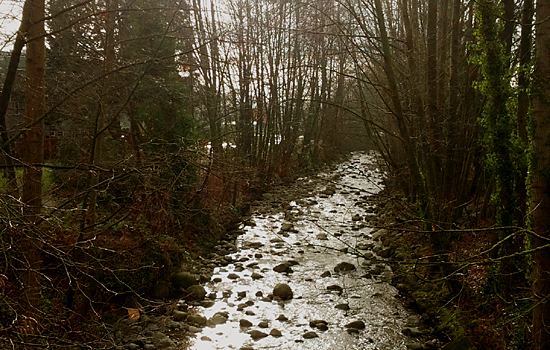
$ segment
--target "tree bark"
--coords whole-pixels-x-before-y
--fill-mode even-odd
[[[22,154],[22,161],[25,165],[23,177],[23,187],[22,200],[24,204],[23,212],[29,225],[30,229],[24,231],[25,236],[21,242],[22,250],[25,255],[27,265],[22,276],[22,280],[24,287],[23,295],[27,316],[33,318],[25,326],[26,332],[34,333],[38,330],[31,325],[39,322],[41,299],[40,274],[41,256],[41,241],[34,223],[39,220],[42,207],[42,164],[44,160],[44,132],[43,121],[35,122],[42,118],[44,112],[45,96],[45,44],[44,35],[45,31],[44,24],[45,9],[44,0],[31,0],[29,12],[30,25],[26,34],[27,44],[26,69],[26,91],[25,102],[26,106],[25,125],[31,125],[24,134],[24,148]]]
[[[535,126],[533,138],[533,150],[536,161],[533,171],[532,188],[533,202],[533,229],[541,238],[534,238],[534,250],[549,244],[550,230],[550,186],[549,182],[550,166],[550,124],[550,58],[550,0],[537,0],[536,21],[537,25],[535,39],[536,60],[534,76],[537,80],[537,92],[533,99],[534,118]],[[548,299],[550,295],[550,253],[548,248],[537,251],[534,255],[533,278],[534,295],[536,299],[533,314],[533,326],[534,350],[542,350],[550,348],[550,303]]]

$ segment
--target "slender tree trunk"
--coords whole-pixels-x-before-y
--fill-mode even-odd
[[[28,332],[34,333],[36,330],[29,325],[39,321],[39,313],[41,302],[40,271],[41,261],[41,241],[34,223],[39,220],[42,206],[42,164],[44,160],[44,130],[43,121],[37,122],[43,118],[45,98],[45,58],[44,21],[45,9],[44,0],[31,0],[29,19],[31,23],[26,36],[28,40],[27,47],[26,70],[26,93],[25,100],[26,106],[25,125],[31,125],[24,134],[24,149],[22,155],[22,160],[25,164],[23,179],[23,189],[22,200],[24,204],[24,214],[31,229],[26,230],[22,243],[22,248],[28,265],[22,276],[24,301],[26,302],[27,316],[34,318],[33,322],[26,325]]]
[[[389,91],[391,98],[393,109],[399,132],[401,137],[406,158],[411,174],[413,190],[412,193],[419,193],[421,200],[424,195],[422,179],[420,174],[420,170],[414,153],[411,139],[405,118],[399,95],[393,64],[393,60],[392,56],[385,24],[384,16],[382,6],[380,0],[375,0],[375,7],[378,27],[380,31],[382,50],[384,57],[385,71],[389,86]]]
[[[524,0],[521,29],[521,36],[519,52],[519,59],[518,86],[519,90],[518,94],[517,117],[517,131],[520,138],[526,146],[529,142],[527,130],[527,117],[529,109],[530,98],[527,91],[530,83],[527,72],[530,70],[532,42],[532,25],[534,10],[533,0]],[[516,221],[521,225],[525,222],[527,211],[527,189],[526,185],[527,173],[527,164],[522,169],[518,181],[518,186],[516,186],[518,193],[519,210],[517,212],[517,216]]]
[[[438,0],[429,0],[428,5],[427,53],[427,64],[426,68],[427,76],[427,110],[428,140],[430,152],[427,156],[428,164],[427,176],[429,187],[429,194],[430,200],[438,197],[439,193],[438,189],[439,185],[439,170],[440,166],[438,157],[439,149],[439,136],[437,131],[439,122],[438,98],[437,57],[437,29],[438,7]],[[427,210],[433,210],[433,207]]]
[[[537,87],[533,102],[535,128],[533,139],[533,150],[536,161],[533,171],[532,187],[533,219],[533,229],[542,238],[534,238],[533,249],[538,249],[549,244],[550,232],[550,185],[548,181],[550,170],[550,120],[550,60],[550,0],[536,0],[536,22],[535,49],[536,55],[535,74]],[[550,348],[550,251],[548,247],[536,252],[534,256],[533,276],[535,301],[533,315],[534,350],[545,350]]]

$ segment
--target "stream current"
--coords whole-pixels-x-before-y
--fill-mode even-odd
[[[376,231],[368,221],[376,215],[373,201],[368,198],[381,190],[383,174],[377,167],[374,155],[365,153],[354,153],[348,160],[314,177],[300,178],[291,186],[277,188],[271,193],[263,194],[264,200],[254,202],[251,208],[251,217],[241,225],[244,232],[236,241],[238,251],[231,256],[233,263],[214,269],[213,280],[205,286],[211,297],[216,297],[214,305],[208,308],[196,307],[195,311],[211,320],[209,326],[202,329],[191,342],[190,350],[229,349],[314,349],[318,350],[371,349],[407,349],[407,337],[401,333],[410,318],[414,318],[397,297],[398,291],[389,284],[392,274],[390,267],[381,263],[372,249],[381,243],[375,239]],[[277,283],[287,283],[293,291],[293,298],[286,301],[268,298]],[[356,270],[335,272],[335,267],[342,262],[353,264]],[[326,321],[329,329],[323,330],[309,326],[312,320]],[[345,327],[353,321],[363,321],[366,328],[357,330]],[[285,261],[291,269],[285,272],[277,272],[272,269]],[[268,335],[254,340],[250,332],[256,330]],[[242,327],[242,320],[250,321],[251,327]]]

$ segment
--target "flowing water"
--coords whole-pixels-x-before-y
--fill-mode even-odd
[[[397,298],[397,290],[388,283],[392,274],[389,266],[381,264],[372,250],[379,242],[372,237],[376,230],[369,226],[369,219],[376,214],[369,197],[381,190],[383,173],[377,168],[373,155],[355,152],[349,160],[313,178],[301,178],[282,195],[274,191],[252,207],[252,216],[243,227],[245,232],[237,240],[238,252],[232,255],[232,264],[214,269],[214,281],[206,285],[207,290],[216,295],[216,302],[209,308],[197,307],[196,311],[209,319],[223,313],[222,322],[212,322],[191,340],[191,350],[224,349],[406,349],[407,337],[401,333],[411,316]],[[293,289],[294,298],[286,301],[267,298],[277,283],[286,283]],[[248,332],[256,330],[269,334],[273,329],[280,331],[281,336],[269,336],[254,340]],[[334,267],[343,261],[356,265],[356,270],[335,272]],[[274,267],[289,260],[293,272],[275,273]],[[344,326],[356,320],[364,321],[365,329],[351,331]],[[325,320],[329,328],[323,331],[309,326],[311,320]],[[250,321],[253,326],[241,327],[239,322],[244,319]],[[335,285],[342,287],[332,291],[326,288]],[[317,337],[311,333],[304,338],[306,332],[315,332]]]

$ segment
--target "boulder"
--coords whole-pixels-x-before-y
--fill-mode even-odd
[[[334,267],[334,271],[338,273],[339,272],[344,272],[356,270],[356,266],[353,264],[346,262],[341,262]]]
[[[170,279],[173,288],[178,290],[181,289],[185,290],[194,285],[200,284],[199,283],[197,277],[189,272],[187,272],[181,271],[183,272],[178,272],[173,274]]]
[[[205,299],[207,293],[204,287],[200,285],[193,285],[186,289],[186,291],[188,295],[188,299],[197,301],[201,301]]]
[[[293,292],[289,285],[284,283],[280,283],[275,286],[273,291],[273,295],[274,297],[278,297],[283,300],[289,300],[293,298]]]
[[[248,333],[252,338],[253,340],[257,340],[268,336],[269,335],[265,333],[257,330],[253,330]]]
[[[328,240],[327,234],[325,233],[319,233],[316,237],[316,239],[321,240]]]
[[[281,231],[286,232],[286,231],[290,231],[293,227],[293,224],[291,223],[283,223],[281,227]]]
[[[338,309],[346,311],[350,310],[350,308],[349,304],[345,303],[341,304],[339,304],[334,307],[337,309]]]
[[[219,312],[215,314],[214,314],[210,321],[212,324],[217,325],[226,323],[228,320],[228,314],[223,312]]]
[[[256,272],[253,272],[251,276],[252,279],[254,280],[263,278],[264,276]]]
[[[250,321],[245,319],[241,319],[239,322],[240,327],[251,327],[253,325]]]
[[[323,320],[314,320],[309,322],[310,327],[315,328],[316,328],[322,331],[326,331],[328,328],[328,322]]]
[[[365,324],[363,321],[359,320],[358,321],[354,321],[346,325],[345,328],[350,329],[354,329],[358,330],[365,329]]]
[[[343,288],[341,286],[337,285],[329,285],[331,286],[327,286],[327,290],[331,291],[342,292],[343,290]]]
[[[291,265],[286,262],[284,263],[282,263],[274,267],[273,269],[275,272],[284,273],[289,273],[293,272],[293,271],[290,266]]]
[[[306,339],[310,339],[317,338],[318,336],[318,334],[316,332],[310,331],[305,333],[304,332],[303,337]]]
[[[187,318],[187,323],[192,324],[194,324],[200,326],[204,326],[207,324],[207,320],[206,317],[200,315],[194,314],[189,314]]]
[[[176,321],[184,321],[187,317],[187,312],[176,310],[173,313],[173,320]]]

